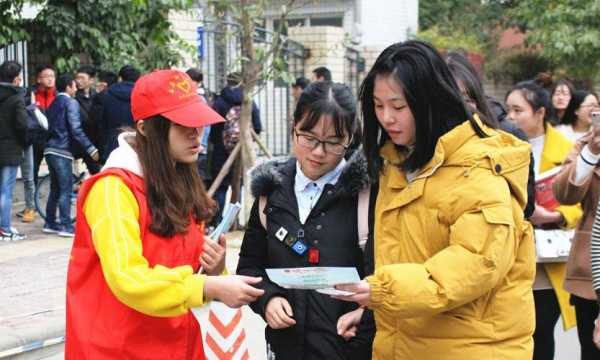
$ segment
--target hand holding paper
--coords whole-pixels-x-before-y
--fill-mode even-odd
[[[226,211],[223,215],[223,219],[209,236],[205,237],[205,241],[201,258],[201,266],[200,271],[209,275],[221,275],[225,267],[225,262],[226,244],[224,235],[231,227],[241,207],[239,203],[234,204],[229,204]]]
[[[271,280],[283,288],[313,290],[329,295],[349,295],[352,293],[342,292],[333,288],[335,285],[342,284],[356,283],[360,282],[360,278],[355,268],[349,267],[305,267],[301,268],[266,269],[267,274]]]
[[[225,233],[229,231],[235,219],[241,208],[239,201],[235,203],[230,203],[226,208],[226,210],[221,221],[215,229],[209,236],[212,241],[218,241],[220,235]]]
[[[342,284],[334,286],[336,290],[345,291],[353,293],[352,295],[337,295],[332,297],[337,299],[346,301],[355,302],[361,305],[368,306],[370,303],[370,292],[371,290],[370,285],[365,279],[359,282],[361,283],[346,284]]]
[[[204,273],[208,275],[219,275],[223,273],[225,267],[226,253],[226,242],[225,237],[223,234],[219,236],[218,242],[210,241],[205,241],[203,245],[203,251],[201,257],[201,265]]]

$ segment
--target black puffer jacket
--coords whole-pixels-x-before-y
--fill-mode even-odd
[[[24,102],[24,95],[20,88],[7,83],[0,83],[0,166],[17,166],[21,163],[25,144],[25,140],[27,128],[27,115]]]
[[[368,182],[365,159],[359,151],[350,159],[342,172],[336,185],[326,185],[320,198],[304,223],[300,223],[294,187],[297,160],[293,158],[283,162],[270,162],[259,167],[253,173],[252,190],[255,197],[267,196],[265,211],[267,218],[267,231],[261,225],[257,200],[253,207],[243,241],[237,270],[238,274],[264,277],[259,285],[266,293],[251,305],[252,309],[264,318],[266,305],[273,296],[284,296],[292,307],[296,325],[290,328],[275,330],[267,326],[265,333],[267,341],[278,359],[334,359],[370,359],[372,342],[375,330],[372,314],[366,310],[358,336],[349,342],[337,335],[336,324],[340,316],[357,308],[356,304],[336,300],[315,291],[283,289],[268,279],[264,268],[305,267],[315,266],[308,261],[308,252],[299,255],[283,242],[277,239],[275,234],[282,226],[292,235],[303,229],[305,242],[309,247],[316,247],[320,254],[319,266],[356,267],[360,274],[364,276],[364,256],[358,244],[357,223],[357,194]]]

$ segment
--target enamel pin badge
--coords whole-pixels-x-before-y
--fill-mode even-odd
[[[275,237],[280,241],[284,241],[288,233],[288,232],[285,228],[281,227],[280,227],[275,234]]]

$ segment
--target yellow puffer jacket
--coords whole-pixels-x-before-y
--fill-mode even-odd
[[[527,183],[530,154],[529,145],[506,133],[487,128],[478,121],[489,137],[480,139],[467,121],[440,138],[431,161],[419,171],[411,182],[407,181],[405,172],[394,166],[403,160],[392,143],[386,144],[381,151],[384,161],[375,211],[375,274],[367,278],[371,288],[371,307],[374,311],[377,327],[373,360],[407,359],[468,359],[531,359],[533,349],[534,311],[532,291],[535,269],[535,254],[531,225],[522,217],[527,198]]]

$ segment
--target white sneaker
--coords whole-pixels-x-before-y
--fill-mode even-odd
[[[10,232],[8,232],[4,230],[0,230],[0,237],[1,237],[3,241],[8,241],[6,242],[13,241],[18,241],[23,240],[27,238],[26,235],[20,233],[13,227],[11,227]]]

